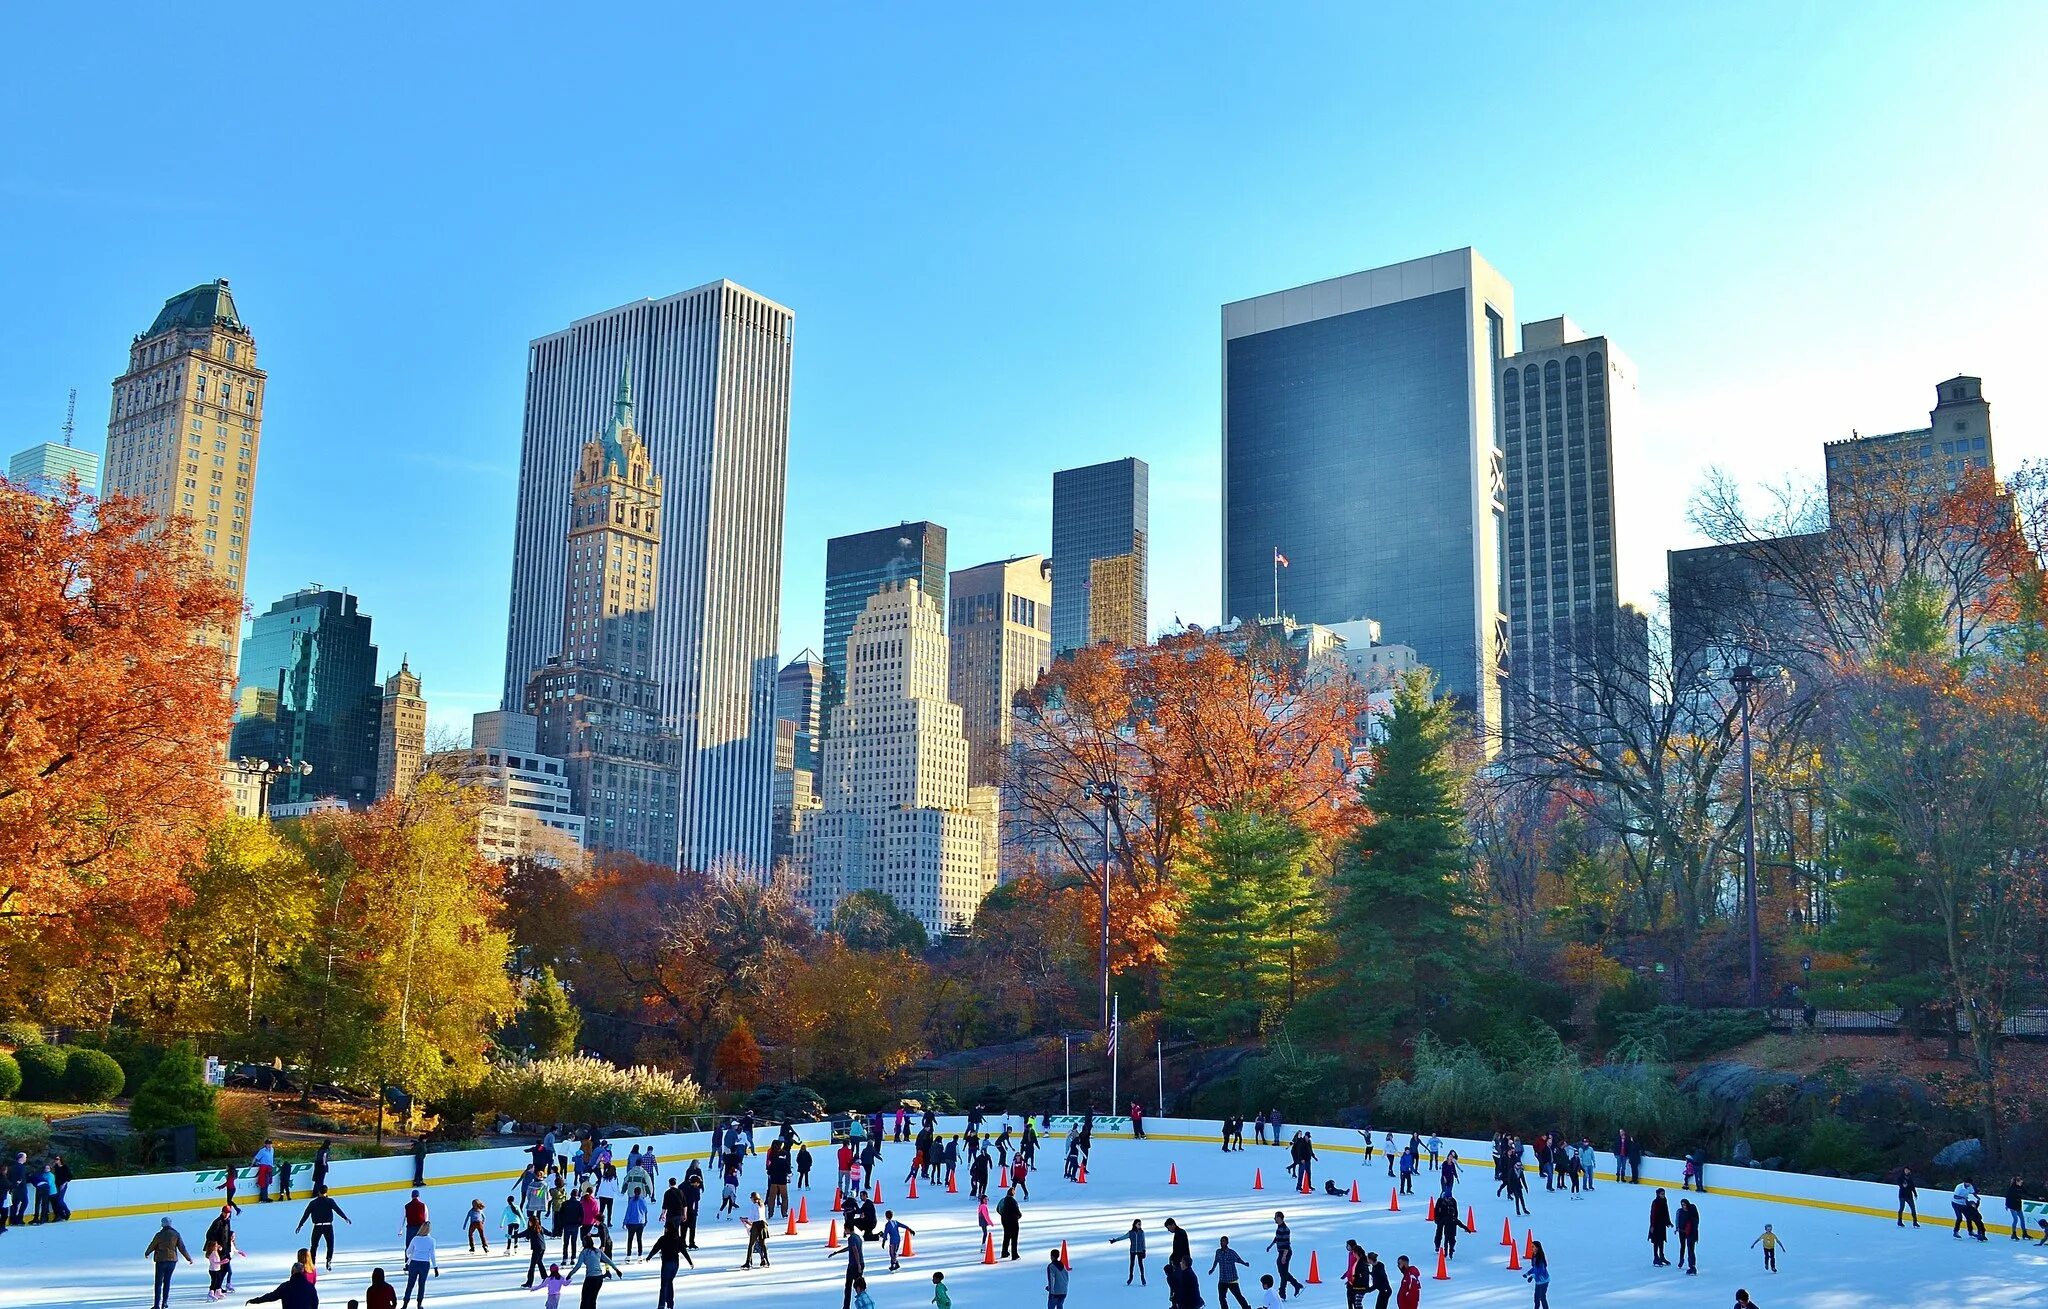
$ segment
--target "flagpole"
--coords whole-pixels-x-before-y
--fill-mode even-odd
[[[1163,1082],[1163,1039],[1159,1039],[1156,1046],[1156,1066],[1158,1074],[1158,1114],[1161,1118],[1165,1117]]]
[[[1276,620],[1280,617],[1278,593],[1279,589],[1278,577],[1280,569],[1280,553],[1277,545],[1273,551],[1273,557],[1271,565],[1272,573],[1272,603],[1271,616]]]
[[[1111,1099],[1109,1103],[1109,1113],[1113,1115],[1118,1112],[1118,1073],[1120,1061],[1120,997],[1113,997],[1110,1042],[1112,1062],[1112,1076]]]

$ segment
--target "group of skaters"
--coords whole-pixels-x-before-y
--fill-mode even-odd
[[[71,1216],[65,1193],[74,1176],[60,1153],[32,1160],[26,1152],[16,1151],[10,1160],[0,1163],[0,1233],[4,1233],[8,1227],[66,1221]]]

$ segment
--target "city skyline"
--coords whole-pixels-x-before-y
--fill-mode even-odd
[[[1965,373],[1996,390],[2006,468],[2044,454],[2048,396],[2030,377],[2018,307],[2048,295],[2048,261],[2023,237],[2039,197],[2015,144],[1968,130],[1977,121],[2026,121],[2042,103],[2014,60],[2044,19],[2017,8],[1785,23],[1779,47],[1734,57],[1725,19],[1648,14],[1625,32],[1565,21],[1564,49],[1529,49],[1473,20],[1402,20],[1413,40],[1469,42],[1472,69],[1396,108],[1412,82],[1334,85],[1317,71],[1386,44],[1382,25],[1323,14],[1283,39],[1210,16],[1173,35],[1178,69],[1121,82],[1133,21],[1058,74],[1064,98],[1024,86],[1054,33],[1026,28],[1003,66],[880,103],[871,122],[789,135],[807,111],[793,106],[742,132],[705,88],[709,131],[669,139],[639,127],[611,140],[593,115],[533,130],[575,137],[560,194],[512,215],[490,173],[560,143],[481,125],[460,112],[461,84],[419,109],[427,131],[399,134],[384,116],[316,133],[345,159],[389,163],[339,200],[323,167],[280,144],[305,125],[278,70],[266,67],[242,92],[278,120],[252,129],[275,163],[232,207],[170,186],[169,164],[143,160],[117,189],[94,172],[137,110],[122,81],[0,167],[12,205],[3,234],[42,253],[38,277],[67,311],[60,327],[12,332],[0,357],[0,436],[9,452],[56,439],[68,387],[81,390],[80,445],[95,439],[94,401],[123,369],[120,346],[168,295],[225,276],[264,344],[266,443],[247,593],[260,604],[318,577],[351,588],[432,684],[436,725],[461,724],[502,698],[501,631],[526,341],[604,307],[730,276],[799,311],[807,325],[796,374],[778,656],[819,647],[824,539],[901,518],[947,523],[958,560],[1045,552],[1053,470],[1134,454],[1152,465],[1151,627],[1218,620],[1216,305],[1470,243],[1514,281],[1521,319],[1568,313],[1623,342],[1640,370],[1646,481],[1633,571],[1661,579],[1663,551],[1699,542],[1682,521],[1685,498],[1715,462],[1751,482],[1822,477],[1822,442],[1919,426],[1930,381]],[[1537,168],[1515,159],[1511,127],[1475,128],[1458,96],[1512,68],[1527,95],[1562,95],[1587,57],[1637,69],[1602,92],[1609,149]],[[592,207],[590,190],[629,157],[726,168],[719,133],[737,134],[787,200],[769,222],[744,205]],[[1972,77],[1939,104],[1896,105],[1869,67],[1943,67],[1941,48],[1973,50]],[[1150,93],[1190,121],[1120,123],[1065,169],[1042,168],[1109,99]],[[1227,64],[1251,58],[1272,99],[1234,120],[1199,94]],[[363,278],[406,289],[400,349],[368,350]],[[96,49],[118,71],[173,32],[167,17],[143,15]],[[1973,202],[1959,212],[1929,180],[1958,149],[1970,156]],[[836,153],[879,132],[886,148],[863,164],[890,185],[853,187]],[[938,122],[929,98],[988,83],[971,123]],[[365,414],[354,389],[367,377],[408,405],[403,422]],[[71,20],[28,16],[31,42],[64,48]],[[791,67],[822,71],[844,28],[793,54]],[[1084,229],[1060,218],[1114,193],[1113,221]],[[1558,225],[1538,215],[1597,196],[1597,220]],[[989,140],[988,165],[954,163],[953,147],[968,135]],[[1040,196],[1013,193],[1018,165],[1048,179]],[[596,35],[567,40],[562,58],[596,60]],[[1705,142],[1680,162],[1651,144],[1676,138]],[[1825,136],[1841,145],[1824,159],[1785,143]],[[571,222],[595,224],[595,245],[561,241]],[[31,97],[62,60],[16,81]],[[930,334],[942,308],[972,330]],[[353,219],[367,203],[389,214],[373,231]],[[1052,268],[1086,300],[1043,289]],[[1696,86],[1688,99],[1663,97],[1674,74]],[[1007,452],[993,487],[982,456]]]

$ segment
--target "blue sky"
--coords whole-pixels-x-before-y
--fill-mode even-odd
[[[1684,500],[1711,463],[1759,480],[1817,476],[1822,439],[1924,423],[1934,382],[1961,370],[1984,375],[2003,466],[2048,452],[2039,314],[2048,297],[2043,5],[1555,5],[989,6],[137,6],[11,6],[0,20],[0,291],[0,445],[11,451],[56,432],[68,387],[79,387],[82,442],[98,446],[127,341],[174,291],[229,276],[271,377],[249,573],[256,607],[312,580],[357,591],[390,665],[407,651],[443,726],[493,703],[499,685],[526,342],[595,310],[728,277],[794,308],[798,317],[781,640],[787,655],[819,640],[825,537],[909,518],[945,523],[955,566],[1048,547],[1051,471],[1133,453],[1153,464],[1153,622],[1218,617],[1218,305],[1249,295],[1471,243],[1514,283],[1523,320],[1563,313],[1615,339],[1640,370],[1645,477],[1624,512],[1622,540],[1645,590],[1662,587],[1662,551],[1690,543]]]

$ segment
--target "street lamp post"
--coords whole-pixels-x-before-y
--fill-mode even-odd
[[[1112,830],[1113,806],[1120,788],[1113,782],[1098,783],[1094,789],[1103,811],[1103,829],[1101,875],[1100,967],[1101,981],[1101,1019],[1105,1035],[1109,1030],[1111,1015],[1110,944],[1110,917],[1111,907],[1110,882],[1113,866]]]
[[[1751,694],[1761,681],[1752,666],[1745,662],[1733,671],[1730,680],[1740,699],[1743,764],[1743,797],[1745,832],[1745,870],[1744,877],[1748,946],[1748,1005],[1753,1008],[1761,1006],[1760,943],[1754,810],[1753,755],[1751,728]]]

